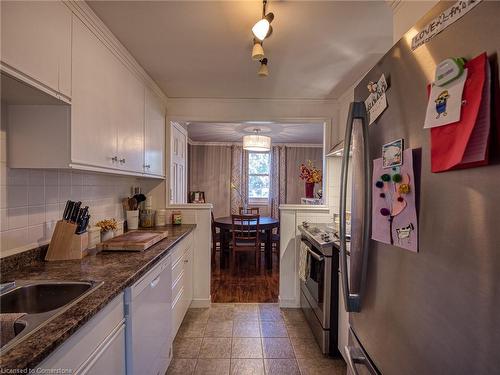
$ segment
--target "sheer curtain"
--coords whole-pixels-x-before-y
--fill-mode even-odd
[[[231,189],[230,208],[231,214],[239,214],[239,207],[243,206],[245,202],[248,202],[248,152],[244,150],[242,146],[238,145],[233,145],[231,148],[231,184],[235,187]]]
[[[286,203],[286,146],[273,146],[271,152],[270,189],[270,210],[272,218],[279,218],[279,205]]]

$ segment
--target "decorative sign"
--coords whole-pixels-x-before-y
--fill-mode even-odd
[[[368,91],[371,93],[365,101],[365,106],[369,116],[369,125],[371,125],[382,113],[387,107],[387,101],[386,97],[387,83],[383,73],[377,83],[370,82],[368,85]]]
[[[459,0],[452,6],[444,11],[429,23],[416,35],[412,39],[411,49],[414,50],[426,43],[436,35],[462,17],[479,3],[482,1],[480,0]]]

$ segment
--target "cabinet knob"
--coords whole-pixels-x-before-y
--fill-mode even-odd
[[[111,158],[112,162],[117,162],[118,161],[118,157],[116,156],[114,156]]]
[[[150,169],[151,166],[149,164],[145,164],[144,167],[144,168],[149,169]]]
[[[120,161],[120,163],[124,164],[126,161],[124,157],[123,159],[118,160]]]
[[[187,259],[183,261],[185,262],[183,263],[188,263],[190,261]]]

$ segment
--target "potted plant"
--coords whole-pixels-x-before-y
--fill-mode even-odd
[[[305,192],[306,198],[314,198],[314,184],[322,182],[322,174],[321,170],[316,168],[313,164],[311,160],[307,160],[307,167],[305,164],[301,164],[300,169],[300,177],[305,183]]]
[[[100,228],[101,234],[101,242],[103,242],[110,239],[114,237],[114,231],[118,228],[118,224],[114,218],[112,219],[108,219],[102,220],[96,223],[96,226]]]

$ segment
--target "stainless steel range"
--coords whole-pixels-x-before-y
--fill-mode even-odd
[[[298,228],[302,235],[301,242],[301,263],[303,268],[300,274],[301,300],[301,306],[315,337],[323,353],[339,357],[338,344],[338,313],[339,281],[338,274],[339,266],[338,239],[333,232],[333,228],[324,224],[310,224],[304,223]]]

